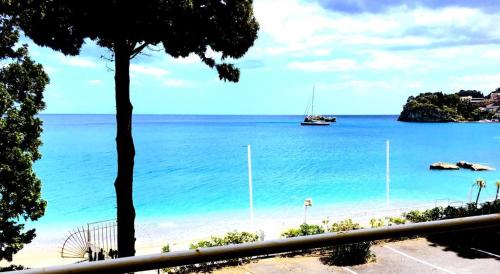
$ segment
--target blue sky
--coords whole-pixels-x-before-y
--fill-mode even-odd
[[[487,93],[500,86],[500,28],[497,23],[500,19],[500,8],[495,5],[495,1],[457,1],[349,0],[330,1],[322,0],[255,0],[254,10],[261,27],[258,40],[242,59],[233,61],[241,68],[241,78],[238,84],[219,82],[216,72],[205,66],[194,56],[182,59],[174,59],[161,52],[147,52],[149,56],[141,56],[133,61],[131,68],[131,94],[135,114],[304,114],[313,86],[317,89],[315,111],[325,114],[398,114],[408,96],[427,91],[455,92],[461,89],[477,89]],[[112,63],[101,56],[109,57],[109,52],[88,41],[79,56],[69,58],[47,48],[42,48],[30,43],[30,50],[33,58],[44,65],[51,79],[45,94],[47,107],[44,113],[115,113]],[[220,56],[214,52],[208,52],[213,56]]]

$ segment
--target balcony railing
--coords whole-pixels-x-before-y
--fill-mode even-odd
[[[100,261],[25,270],[9,273],[38,273],[42,274],[71,273],[121,273],[156,269],[224,260],[247,257],[276,254],[301,250],[331,246],[338,244],[342,244],[385,239],[442,232],[500,226],[500,214],[485,215],[428,222],[358,230],[335,233],[328,233],[316,235],[241,244],[173,252],[139,256]]]

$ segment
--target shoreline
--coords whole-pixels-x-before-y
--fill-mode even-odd
[[[293,207],[280,210],[255,210],[254,226],[250,223],[248,210],[231,214],[223,213],[201,215],[197,217],[189,216],[178,218],[152,218],[136,219],[136,255],[142,255],[159,253],[164,245],[169,244],[172,251],[187,250],[190,244],[202,240],[207,239],[211,236],[220,236],[231,231],[252,231],[264,234],[264,240],[278,239],[283,231],[293,227],[297,227],[304,222],[304,207]],[[369,202],[313,207],[308,209],[307,223],[321,225],[323,220],[328,217],[330,224],[334,222],[349,218],[365,227],[369,226],[370,218],[399,217],[405,211],[431,208],[436,205],[436,201],[426,203],[415,201],[394,202],[389,209],[385,209],[385,204],[380,201]],[[59,229],[44,227],[37,228],[37,237],[29,244],[14,256],[13,262],[9,263],[3,261],[0,265],[19,264],[32,268],[74,263],[83,259],[76,259],[60,258],[61,246],[69,230],[65,230],[65,226],[60,226]]]

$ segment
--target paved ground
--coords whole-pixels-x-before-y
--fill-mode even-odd
[[[478,254],[472,258],[465,258],[458,255],[453,251],[446,251],[443,247],[435,245],[425,239],[416,239],[406,241],[389,243],[373,246],[372,249],[376,256],[376,262],[363,265],[346,267],[328,266],[321,263],[318,256],[299,256],[291,258],[276,257],[264,259],[241,266],[225,268],[214,272],[217,273],[233,273],[237,274],[242,273],[307,273],[382,273],[469,273],[473,274],[492,273],[496,273],[500,274],[500,255],[494,253],[490,250],[479,249],[471,251]]]

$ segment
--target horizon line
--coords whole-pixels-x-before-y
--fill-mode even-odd
[[[303,114],[176,114],[162,113],[134,113],[131,115],[157,115],[186,116],[306,116]],[[117,115],[114,113],[40,113],[37,115]],[[335,116],[395,116],[400,114],[322,114],[320,115]]]

